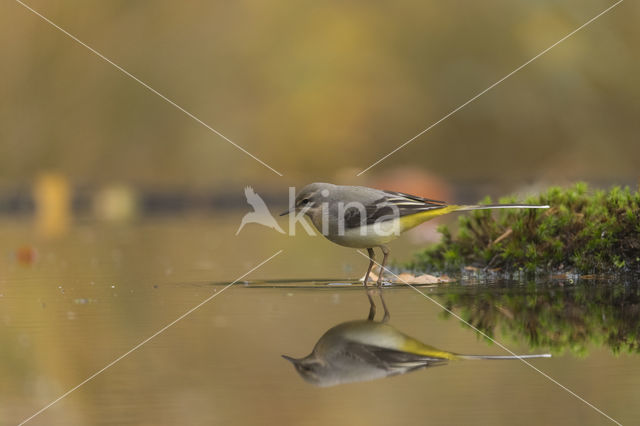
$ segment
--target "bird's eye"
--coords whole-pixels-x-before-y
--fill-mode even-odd
[[[309,200],[308,198],[305,198],[301,200],[300,203],[301,205],[305,205],[308,204]]]

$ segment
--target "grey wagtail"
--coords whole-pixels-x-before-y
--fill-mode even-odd
[[[309,356],[298,359],[283,355],[283,357],[292,363],[301,377],[309,383],[322,387],[333,386],[346,383],[367,381],[402,374],[429,367],[446,364],[449,360],[468,360],[489,359],[494,360],[551,357],[551,354],[542,354],[515,356],[481,355],[463,355],[436,349],[404,334],[388,324],[367,320],[356,320],[342,323],[328,330],[318,341]]]
[[[383,259],[377,285],[381,286],[384,269],[390,252],[385,244],[399,237],[401,233],[433,218],[452,212],[485,209],[518,208],[549,208],[546,205],[510,204],[475,205],[452,205],[439,201],[399,192],[381,190],[359,186],[343,186],[326,183],[312,183],[301,189],[295,199],[295,203],[280,216],[292,213],[308,216],[316,229],[332,242],[343,246],[355,248],[366,248],[369,254],[370,262],[364,281],[365,288],[374,262],[374,247],[379,247],[383,254]]]

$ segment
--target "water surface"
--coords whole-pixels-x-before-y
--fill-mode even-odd
[[[607,424],[606,418],[520,361],[457,361],[392,377],[323,388],[307,384],[282,356],[305,357],[327,330],[346,321],[365,320],[369,312],[368,298],[356,279],[364,272],[366,260],[350,250],[335,247],[318,238],[281,236],[268,230],[247,228],[235,239],[235,219],[160,220],[118,227],[79,223],[62,240],[41,240],[27,223],[4,224],[0,274],[0,424],[19,423],[215,293],[220,294],[31,420],[33,425],[136,424],[416,424]],[[548,283],[457,283],[418,287],[421,291],[519,354],[551,352],[553,357],[528,362],[623,424],[636,424],[640,415],[640,359],[638,351],[640,303],[637,282],[579,283],[556,281]],[[397,284],[382,290],[392,316],[388,325],[435,348],[457,353],[506,355],[504,351],[412,288]],[[230,288],[228,284],[282,248],[284,252]],[[395,256],[405,259],[412,246],[392,246]],[[34,249],[33,259],[20,254],[25,247]],[[383,316],[379,305],[376,321]]]

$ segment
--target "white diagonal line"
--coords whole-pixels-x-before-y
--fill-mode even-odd
[[[567,39],[599,18],[624,1],[620,0],[615,3],[574,30],[550,46],[545,49],[529,60],[485,89],[438,120],[425,129],[390,152],[375,162],[365,169],[355,175],[359,176],[378,164],[430,130],[474,101],[528,65]]]
[[[611,421],[621,426],[622,424],[605,413],[597,407],[583,398],[542,371],[531,364],[522,357],[516,354],[499,342],[486,334],[434,299],[419,290],[414,286],[407,282],[391,271],[385,268],[385,271],[391,274],[399,280],[410,287],[421,295],[441,308],[498,346],[546,378],[566,391],[570,394],[590,407]],[[364,257],[371,260],[382,268],[380,264],[361,251],[357,250]],[[380,274],[384,271],[381,269]]]
[[[57,29],[105,61],[113,66],[121,72],[132,79],[176,108],[229,143],[278,175],[283,177],[283,174],[273,168],[238,144],[233,141],[176,103],[172,100],[155,89],[126,70],[95,49],[85,43],[67,31],[20,0],[14,0],[19,4],[33,13],[49,24]]]
[[[139,343],[135,346],[106,365],[69,390],[39,410],[29,417],[20,422],[19,426],[23,425],[31,420],[91,380],[136,350],[186,317],[223,292],[233,285],[283,252],[283,250],[280,250],[251,269],[217,292],[213,294],[159,330]]]

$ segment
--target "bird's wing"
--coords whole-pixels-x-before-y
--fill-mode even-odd
[[[372,345],[368,345],[355,342],[351,342],[346,345],[344,349],[344,355],[350,357],[354,361],[358,361],[387,371],[390,375],[395,374],[401,374],[418,369],[446,364],[448,360],[444,358],[420,355],[411,353]]]
[[[400,192],[390,191],[381,191],[390,199],[397,200],[397,202],[404,203],[408,203],[412,202],[415,203],[426,204],[443,207],[447,205],[447,202],[431,199],[425,198],[413,195]]]
[[[440,209],[448,206],[446,202],[424,198],[399,192],[387,191],[379,191],[381,196],[377,199],[364,205],[365,209],[366,219],[365,224],[369,225],[377,222],[405,216],[431,210]],[[361,227],[361,210],[354,207],[350,207],[345,210],[344,219],[346,229]]]

